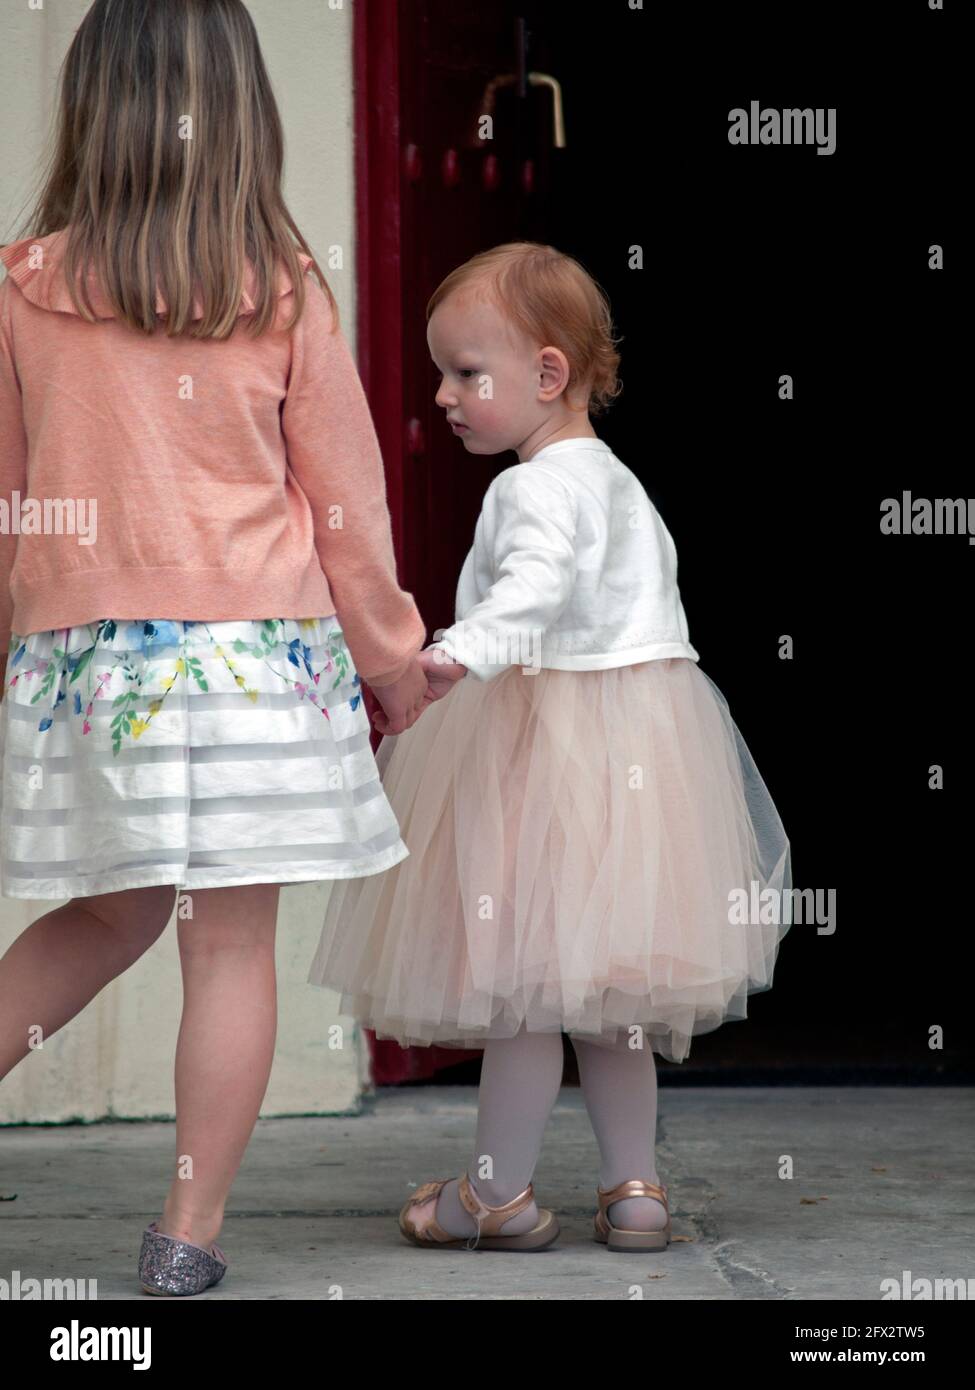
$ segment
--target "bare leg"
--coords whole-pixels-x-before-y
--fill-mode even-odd
[[[51,1036],[78,1014],[103,987],[133,964],[160,936],[171,917],[176,889],[164,885],[73,899],[38,918],[12,943],[0,961],[0,1079],[31,1051],[29,1029],[40,1026],[42,1039]]]
[[[489,1040],[485,1046],[480,1083],[475,1152],[468,1172],[475,1191],[488,1206],[504,1205],[523,1192],[531,1180],[539,1156],[544,1129],[560,1088],[564,1061],[561,1033],[527,1033],[523,1030],[511,1039]],[[457,1178],[442,1188],[436,1207],[436,1220],[449,1233],[459,1236],[475,1233],[478,1225],[457,1198]],[[534,1200],[525,1211],[503,1223],[504,1234],[518,1234],[532,1229],[538,1223],[538,1210]],[[485,1157],[492,1161],[493,1179],[478,1177]]]
[[[277,1018],[275,935],[280,884],[266,883],[189,892],[194,917],[177,923],[184,992],[184,1002],[175,1063],[177,1167],[158,1227],[161,1232],[209,1249],[222,1225],[225,1204],[254,1127],[266,1090],[274,1055]]]
[[[642,1048],[631,1048],[629,1033],[621,1029],[615,1048],[571,1038],[578,1060],[583,1096],[601,1154],[600,1186],[607,1190],[626,1180],[639,1178],[659,1185],[655,1164],[657,1081],[653,1052],[647,1037],[641,1034]],[[646,1196],[615,1201],[608,1210],[611,1221],[618,1227],[631,1230],[648,1231],[664,1229],[667,1217],[663,1204]]]

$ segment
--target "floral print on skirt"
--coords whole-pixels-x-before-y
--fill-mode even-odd
[[[359,877],[381,872],[409,855],[378,775],[361,684],[335,614],[319,618],[206,621],[107,618],[73,627],[11,636],[0,720],[0,889],[5,897],[38,898],[83,896],[169,882],[185,888]]]

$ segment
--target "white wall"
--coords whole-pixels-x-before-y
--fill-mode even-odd
[[[286,128],[285,198],[338,298],[343,329],[355,351],[354,219],[351,4],[336,0],[248,0]],[[171,1116],[173,1112],[172,1066],[179,1020],[180,984],[174,920],[162,938],[129,972],[106,988],[91,1005],[0,1083],[0,1123],[48,1122],[79,1118]],[[332,1113],[355,1107],[368,1078],[367,1046],[359,1030],[335,1012],[336,996],[306,983],[307,969],[316,947],[329,884],[281,886],[278,926],[279,1030],[274,1070],[261,1114]],[[41,163],[50,152],[49,125],[54,113],[58,70],[90,0],[50,0],[33,9],[29,0],[0,0],[0,245],[17,235],[33,202]],[[0,955],[28,924],[58,903],[0,898]],[[327,1028],[336,1021],[345,1024],[345,1048],[337,1052],[328,1046]],[[345,269],[330,267],[329,252],[341,247]]]

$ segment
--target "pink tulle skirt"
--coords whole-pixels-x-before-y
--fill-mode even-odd
[[[746,1014],[746,997],[770,987],[779,943],[791,922],[790,848],[781,820],[719,690],[693,660],[680,657],[594,671],[509,668],[487,683],[468,675],[402,735],[383,738],[376,761],[410,856],[383,872],[333,885],[309,981],[341,992],[341,1011],[404,1045],[476,1046],[526,1030],[557,1031],[611,1045],[620,1030],[643,1028],[656,1052],[675,1062],[687,1057],[692,1037]]]

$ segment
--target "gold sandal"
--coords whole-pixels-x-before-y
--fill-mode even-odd
[[[445,1231],[435,1220],[436,1202],[441,1190],[451,1179],[436,1180],[423,1184],[404,1205],[399,1214],[399,1229],[410,1243],[425,1247],[531,1251],[542,1250],[554,1242],[561,1230],[552,1210],[540,1210],[538,1224],[528,1232],[508,1235],[498,1234],[502,1225],[530,1205],[534,1198],[532,1183],[514,1199],[503,1206],[491,1207],[481,1201],[473,1189],[467,1173],[459,1180],[458,1195],[461,1203],[477,1222],[477,1234],[472,1237],[456,1237]]]
[[[594,1239],[607,1244],[610,1251],[656,1251],[665,1250],[671,1239],[671,1220],[666,1186],[654,1184],[643,1180],[628,1180],[607,1191],[597,1187],[599,1209],[594,1218]],[[617,1201],[632,1197],[650,1197],[662,1203],[668,1213],[665,1228],[655,1231],[635,1231],[614,1227],[607,1214],[609,1207]]]

